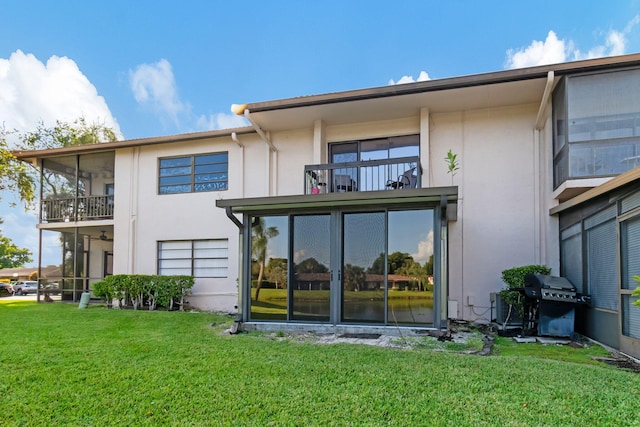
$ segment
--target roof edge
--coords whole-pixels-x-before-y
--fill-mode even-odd
[[[540,78],[546,78],[549,71],[553,71],[557,77],[576,72],[586,72],[631,66],[640,65],[640,54],[623,55],[523,68],[497,71],[493,72],[437,79],[420,82],[392,85],[314,95],[251,103],[246,104],[246,108],[252,113],[263,112],[286,109],[379,98],[460,88]]]
[[[554,215],[570,209],[604,194],[617,189],[625,185],[640,179],[640,167],[637,167],[619,175],[604,183],[596,187],[590,189],[550,209],[548,214]]]
[[[250,126],[245,127],[217,130],[213,130],[181,134],[151,137],[127,140],[90,144],[77,146],[56,148],[37,150],[16,150],[11,153],[20,160],[49,157],[67,154],[78,154],[88,152],[96,152],[109,151],[121,148],[135,147],[168,143],[193,141],[210,138],[230,137],[233,133],[240,135],[256,133],[255,129]]]

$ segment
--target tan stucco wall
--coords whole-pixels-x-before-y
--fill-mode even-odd
[[[278,153],[273,153],[265,142],[256,135],[239,136],[243,148],[229,138],[121,149],[116,154],[116,197],[114,267],[115,273],[134,272],[152,274],[156,272],[157,241],[180,239],[228,238],[229,243],[229,276],[224,279],[199,279],[189,302],[202,309],[234,311],[237,302],[238,252],[238,231],[221,209],[215,207],[215,199],[302,194],[304,165],[316,163],[314,156],[321,152],[315,144],[349,140],[422,133],[422,158],[430,160],[424,165],[423,186],[444,186],[455,185],[459,187],[458,221],[450,223],[449,248],[450,299],[458,302],[458,313],[449,313],[454,318],[490,320],[489,294],[503,288],[499,275],[503,269],[531,263],[545,263],[557,269],[557,240],[554,235],[557,225],[548,214],[547,200],[551,200],[551,174],[550,132],[544,129],[537,137],[534,128],[539,105],[531,105],[446,113],[430,113],[426,108],[405,119],[332,126],[317,123],[309,128],[268,134]],[[157,195],[158,157],[229,151],[229,190],[221,192]],[[458,154],[461,169],[453,179],[446,171],[445,155],[449,149]]]

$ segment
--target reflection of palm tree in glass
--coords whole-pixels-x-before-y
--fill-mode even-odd
[[[259,218],[259,219],[256,225],[252,226],[252,255],[257,260],[259,267],[255,297],[256,302],[258,299],[264,275],[268,242],[270,238],[276,237],[279,233],[276,227],[269,227],[265,228],[264,218]]]
[[[346,264],[344,267],[344,289],[347,291],[359,291],[363,289],[366,281],[366,277],[364,268],[356,265]]]

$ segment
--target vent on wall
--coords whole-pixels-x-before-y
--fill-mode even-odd
[[[492,321],[504,325],[508,314],[509,314],[509,306],[506,302],[502,300],[499,293],[495,292],[490,294],[490,298],[492,306]],[[518,310],[513,308],[509,319],[508,326],[522,326],[522,318]],[[495,313],[495,318],[493,315]]]

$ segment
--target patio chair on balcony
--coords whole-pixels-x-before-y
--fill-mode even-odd
[[[391,189],[417,188],[417,177],[414,173],[418,167],[412,167],[406,171],[395,180],[388,180],[386,186]]]
[[[346,174],[334,174],[333,179],[334,192],[348,192],[357,191],[357,184],[350,175]]]

